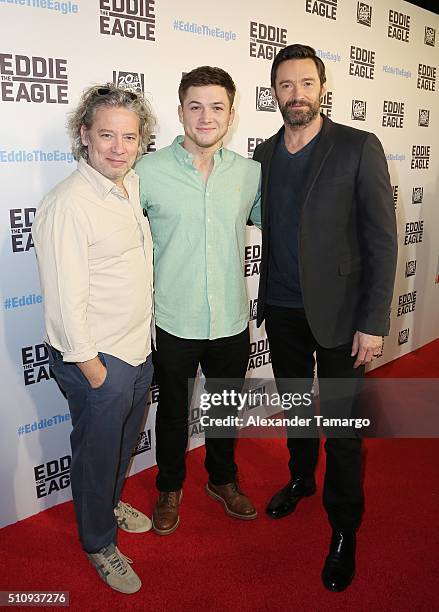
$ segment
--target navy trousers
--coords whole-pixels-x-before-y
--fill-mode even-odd
[[[142,364],[135,367],[109,354],[99,352],[99,357],[108,370],[104,384],[94,390],[79,368],[73,363],[63,362],[61,353],[49,346],[49,361],[56,380],[67,398],[73,426],[70,438],[72,451],[71,474],[71,485],[80,539],[86,552],[94,553],[111,543],[117,543],[117,525],[113,511],[120,499],[122,488],[131,457],[144,417],[148,392],[153,373],[151,356]]]

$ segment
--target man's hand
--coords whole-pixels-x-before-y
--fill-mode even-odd
[[[354,334],[353,340],[351,356],[358,356],[353,367],[356,368],[363,364],[370,363],[375,358],[382,354],[383,338],[380,336],[369,335],[359,331]]]
[[[100,360],[98,356],[97,356],[92,359],[84,362],[80,362],[76,363],[78,367],[85,376],[93,389],[97,388],[104,384],[107,374],[107,370]]]

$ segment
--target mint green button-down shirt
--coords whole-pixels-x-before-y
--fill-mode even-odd
[[[251,212],[253,222],[260,224],[260,164],[223,148],[215,152],[213,169],[206,183],[201,173],[193,165],[194,156],[182,147],[183,136],[178,136],[170,146],[144,156],[134,168],[140,177],[141,204],[147,211],[154,243],[154,275],[156,324],[169,333],[182,338],[199,339],[213,339],[235,335],[243,331],[248,324],[249,308],[244,276],[245,227]]]

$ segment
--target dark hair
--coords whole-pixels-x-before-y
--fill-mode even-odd
[[[88,158],[88,147],[82,143],[81,134],[82,125],[88,130],[92,127],[96,112],[101,107],[125,108],[135,113],[139,119],[139,129],[140,135],[138,157],[146,151],[150,137],[155,121],[149,104],[142,94],[118,87],[112,83],[92,86],[83,91],[79,105],[70,113],[67,124],[72,142],[72,151],[75,159]]]
[[[313,60],[316,66],[320,81],[321,86],[326,82],[326,76],[324,63],[316,54],[315,50],[310,46],[299,44],[293,44],[285,47],[277,54],[273,62],[271,70],[271,86],[275,88],[275,84],[278,66],[284,61],[292,59],[306,59],[308,58]]]
[[[202,66],[192,70],[189,72],[184,74],[182,78],[178,89],[178,93],[180,104],[183,104],[187,91],[191,86],[196,86],[217,85],[222,87],[226,90],[230,103],[232,107],[236,91],[236,87],[230,75],[221,68],[208,66]]]

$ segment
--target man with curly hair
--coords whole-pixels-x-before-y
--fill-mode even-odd
[[[121,491],[133,449],[143,420],[152,373],[150,330],[152,305],[152,243],[149,225],[140,208],[138,178],[131,168],[137,158],[146,150],[153,122],[149,107],[141,95],[108,84],[87,88],[68,122],[77,169],[45,196],[36,215],[33,231],[44,301],[46,339],[52,371],[68,402],[72,420],[71,446],[72,450],[71,483],[80,539],[84,549],[103,581],[116,591],[132,594],[141,588],[141,581],[117,547],[117,527],[136,533],[148,531],[152,525],[148,517],[121,501]]]

